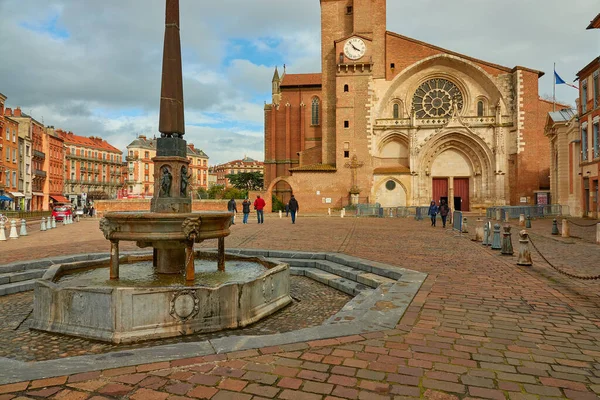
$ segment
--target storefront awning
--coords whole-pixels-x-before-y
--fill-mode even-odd
[[[44,194],[43,193],[37,192],[32,192],[33,196],[42,196],[43,198]]]
[[[26,196],[22,193],[18,192],[8,192],[14,197],[24,197]]]
[[[70,201],[66,198],[64,196],[58,195],[54,196],[54,195],[49,196],[56,202],[61,203],[70,203]]]

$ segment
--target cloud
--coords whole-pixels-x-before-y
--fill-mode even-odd
[[[164,22],[164,0],[0,0],[0,53],[3,57],[0,67],[0,91],[8,96],[8,107],[20,106],[45,123],[86,136],[101,136],[122,150],[139,134],[157,135]],[[206,151],[212,165],[244,156],[263,159],[263,104],[270,99],[271,79],[274,66],[286,64],[288,73],[320,72],[320,7],[317,1],[269,0],[222,0],[217,2],[181,0],[181,16],[186,116],[186,139]],[[574,79],[575,73],[597,55],[600,49],[597,32],[584,30],[597,11],[597,0],[578,0],[576,8],[555,0],[505,0],[501,2],[486,0],[426,0],[414,2],[388,0],[387,5],[387,29],[392,31],[475,57],[508,66],[522,65],[547,72],[540,82],[540,94],[552,94],[552,64],[556,62],[558,72],[568,81]],[[556,92],[560,101],[572,103],[577,94],[573,89],[559,85]]]

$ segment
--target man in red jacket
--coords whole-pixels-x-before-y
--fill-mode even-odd
[[[262,199],[258,194],[257,198],[254,203],[254,207],[257,212],[258,223],[260,224],[264,223],[264,215],[263,210],[266,204],[264,199]]]

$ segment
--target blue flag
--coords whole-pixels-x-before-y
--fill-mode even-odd
[[[556,71],[554,71],[555,81],[556,84],[566,84],[566,82],[558,75]]]

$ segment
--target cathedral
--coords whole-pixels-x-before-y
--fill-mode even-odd
[[[386,30],[386,0],[321,0],[321,74],[292,74],[276,68],[272,82],[272,103],[265,106],[265,189],[285,202],[294,194],[304,211],[317,211],[359,203],[378,203],[383,207],[422,206],[445,199],[454,210],[470,211],[495,205],[532,205],[546,201],[549,190],[549,147],[544,136],[544,124],[552,103],[539,98],[538,81],[543,72],[520,66],[509,68],[445,49]]]

